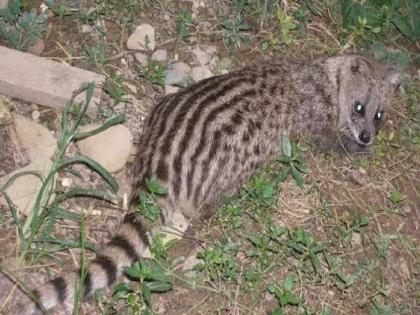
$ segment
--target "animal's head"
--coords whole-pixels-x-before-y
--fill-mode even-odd
[[[401,74],[390,68],[372,59],[356,55],[342,56],[341,63],[338,67],[337,82],[339,93],[340,128],[344,135],[356,145],[363,148],[372,145],[375,136],[381,127],[390,108],[393,94],[400,84]]]

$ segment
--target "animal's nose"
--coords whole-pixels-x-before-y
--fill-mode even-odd
[[[368,132],[364,131],[362,131],[359,136],[360,141],[366,144],[369,143],[370,139],[370,134]]]

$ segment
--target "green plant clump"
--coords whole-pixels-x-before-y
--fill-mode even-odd
[[[29,46],[33,46],[37,38],[41,37],[45,30],[45,24],[47,17],[42,14],[38,14],[34,9],[29,12],[23,11],[23,3],[19,0],[10,0],[8,6],[5,8],[0,10],[0,40],[4,40],[6,41],[15,48],[20,50],[24,50]]]

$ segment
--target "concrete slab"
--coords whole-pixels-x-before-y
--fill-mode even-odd
[[[0,0],[0,9],[3,9],[7,7],[8,5],[8,0]]]
[[[105,80],[105,76],[89,71],[81,69],[15,50],[0,46],[0,94],[6,95],[33,103],[47,106],[62,109],[71,97],[73,92],[89,82],[94,82],[97,84],[103,84]],[[99,103],[102,90],[98,88],[94,92],[89,111],[91,113],[96,112],[96,105]],[[77,101],[85,99],[83,95],[79,95]]]

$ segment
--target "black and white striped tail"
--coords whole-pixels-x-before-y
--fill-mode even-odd
[[[83,287],[84,297],[91,295],[98,289],[107,287],[111,285],[122,275],[124,267],[129,265],[143,256],[149,246],[149,242],[144,224],[135,218],[135,214],[131,213],[126,215],[123,222],[116,233],[111,240],[105,247],[104,251],[93,260],[85,271],[84,283]],[[60,276],[50,281],[39,289],[35,290],[35,295],[44,309],[48,310],[58,305],[63,305],[67,313],[71,314],[73,310],[74,298],[76,287],[81,277],[80,270],[67,275]],[[32,313],[29,309],[25,314],[30,314]]]

